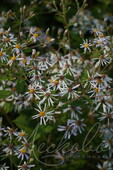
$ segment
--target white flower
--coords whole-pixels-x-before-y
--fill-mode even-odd
[[[14,151],[15,148],[13,144],[9,144],[9,145],[4,147],[6,148],[2,150],[8,155],[12,155],[15,150]]]
[[[22,160],[26,159],[24,158],[29,159],[29,153],[31,153],[24,148],[19,149],[21,150],[15,152],[15,155],[19,156],[17,157],[22,159],[20,160]]]
[[[0,54],[0,58],[1,62],[6,61],[8,61],[7,55],[6,54],[1,47]]]
[[[6,49],[8,46],[12,46],[15,42],[16,44],[17,39],[16,37],[15,39],[13,34],[9,34],[7,35],[3,35],[3,36],[2,40],[4,45],[5,45]]]
[[[107,54],[105,55],[103,55],[98,58],[94,58],[91,60],[98,60],[95,65],[95,68],[99,67],[100,65],[104,66],[110,64],[112,60],[110,57],[109,58]]]
[[[61,89],[61,91],[60,95],[63,96],[67,94],[69,96],[67,97],[68,99],[73,98],[71,99],[76,98],[80,96],[78,95],[76,90],[74,90],[80,86],[80,84],[79,84],[75,86],[70,87],[72,86]]]
[[[28,90],[29,88],[29,91],[25,93],[27,100],[28,101],[33,99],[33,97],[36,97],[39,101],[40,99],[41,98],[37,95],[38,91],[39,87],[40,89],[40,85],[39,84],[35,85],[37,84],[31,84],[33,85],[29,85]]]
[[[60,131],[65,131],[64,138],[67,139],[67,138],[70,139],[72,132],[71,131],[71,127],[67,125],[68,126],[63,126],[59,125],[57,130]]]
[[[36,105],[38,106],[38,110],[36,107],[35,110],[39,113],[31,117],[34,119],[35,119],[39,118],[40,120],[40,125],[44,124],[45,125],[47,124],[45,123],[49,120],[56,122],[55,121],[54,116],[52,115],[54,115],[53,111],[48,111],[47,113],[46,109],[47,111],[46,105],[46,103],[43,109],[42,109],[40,105]]]
[[[45,102],[47,102],[49,106],[52,105],[53,107],[54,101],[58,100],[56,97],[60,95],[56,94],[52,94],[51,90],[50,90],[48,87],[46,91],[42,91],[40,93],[39,91],[40,97],[43,97],[42,100],[40,100],[39,104],[41,104]]]
[[[27,164],[25,160],[24,163],[22,165],[18,166],[18,170],[29,170],[34,167],[35,167],[35,165]]]
[[[22,130],[23,131],[19,132],[16,134],[18,141],[22,140],[27,141],[26,138],[26,133]]]
[[[14,52],[12,58],[11,56],[7,64],[10,66],[14,63],[12,62],[14,62],[18,60],[19,55],[15,55]]]
[[[99,120],[103,121],[103,120],[107,119],[107,123],[109,127],[110,123],[110,119],[112,122],[113,116],[113,111],[110,111],[112,110],[108,107],[105,107],[104,111],[106,111],[101,113],[102,115],[103,116],[99,117]]]
[[[111,169],[113,168],[109,167],[109,163],[106,161],[104,161],[101,165],[100,162],[97,166],[98,169],[103,170],[113,170]]]
[[[18,54],[22,52],[22,47],[25,47],[27,45],[23,44],[16,44],[12,46],[14,47],[12,51],[12,52],[16,52]]]
[[[101,32],[98,28],[94,27],[92,27],[90,31],[91,34],[93,34],[93,33],[97,35],[97,37],[100,33],[101,35]]]
[[[83,44],[80,44],[80,48],[84,48],[84,52],[85,54],[87,50],[91,51],[90,46],[92,46],[92,44],[87,42],[89,41],[86,39],[87,40],[83,40]]]
[[[69,124],[72,128],[72,134],[76,134],[77,133],[77,129],[81,134],[82,132],[84,129],[84,127],[87,126],[83,123],[84,119],[79,119],[79,118],[76,114],[75,120],[73,119],[69,119],[68,122],[69,120]]]
[[[5,162],[3,165],[0,165],[0,170],[6,170],[10,168],[8,165],[7,167]]]
[[[40,38],[41,30],[40,28],[31,27],[30,32],[31,36],[30,40],[33,40],[34,44],[38,39],[39,42]]]
[[[10,140],[12,139],[13,135],[16,135],[17,134],[16,130],[13,129],[9,127],[6,128],[8,129],[4,129],[5,135],[3,136],[9,136]]]

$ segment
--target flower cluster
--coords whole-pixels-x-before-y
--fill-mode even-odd
[[[29,169],[36,166],[34,165],[36,164],[31,164],[33,160],[32,155],[32,149],[33,151],[32,147],[33,147],[31,143],[29,143],[29,141],[28,134],[24,133],[26,132],[22,130],[23,131],[17,131],[19,130],[8,127],[2,127],[1,125],[0,130],[0,135],[1,133],[0,137],[1,141],[6,141],[2,143],[4,144],[1,144],[2,153],[2,157],[9,157],[16,156],[17,159],[21,160],[20,163],[20,165],[17,165],[18,170],[24,170]],[[10,169],[10,167],[5,165],[4,163],[1,167],[1,169]]]
[[[20,164],[17,166],[18,170],[29,170],[36,165],[31,163],[34,159],[32,154],[34,145],[29,142],[29,135],[22,128],[23,119],[18,123],[20,117],[24,114],[25,118],[24,122],[28,122],[28,119],[42,129],[41,136],[44,129],[49,126],[57,129],[59,136],[63,134],[63,138],[67,140],[71,140],[73,135],[78,140],[79,136],[89,130],[89,126],[97,122],[101,122],[101,126],[99,130],[99,139],[102,143],[105,149],[108,149],[104,157],[105,158],[102,163],[97,164],[98,169],[113,169],[113,122],[113,91],[112,86],[113,80],[108,71],[113,69],[112,64],[113,59],[112,36],[108,35],[107,34],[104,24],[96,19],[92,18],[89,11],[86,16],[82,10],[78,15],[78,19],[74,16],[69,22],[69,23],[78,21],[78,24],[72,24],[72,30],[76,36],[79,30],[80,37],[84,36],[81,41],[79,49],[73,49],[67,40],[69,37],[69,30],[64,30],[62,43],[58,45],[58,49],[55,45],[57,44],[58,40],[49,35],[49,28],[44,33],[43,29],[36,26],[31,27],[29,24],[21,28],[21,23],[20,25],[18,34],[10,28],[6,29],[5,24],[6,26],[7,21],[6,17],[2,18],[2,23],[0,26],[0,108],[3,115],[12,127],[5,127],[0,126],[0,139],[4,144],[0,144],[2,149],[2,155],[9,158],[13,156],[18,160],[20,160]],[[24,15],[25,9],[24,6],[20,11],[21,15],[28,17],[23,19],[26,21],[30,16]],[[85,32],[87,27],[89,31],[89,39],[84,37]],[[3,169],[7,169],[10,167],[4,163],[0,168]],[[22,130],[13,129],[13,122],[15,122],[16,126]],[[18,17],[12,12],[11,18],[14,20]],[[57,152],[56,156],[57,158],[62,156],[60,152]],[[15,120],[12,121],[7,115],[11,115]],[[33,126],[29,123],[24,125],[27,126]],[[65,152],[63,152],[63,160],[65,156]],[[68,34],[68,38],[64,37]],[[47,141],[47,143],[50,139],[50,136]]]

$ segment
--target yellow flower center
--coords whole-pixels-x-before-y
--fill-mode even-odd
[[[34,33],[33,35],[36,39],[39,35],[38,33]]]
[[[36,91],[33,89],[28,90],[31,92],[29,93],[34,93]]]
[[[104,38],[104,34],[102,34],[101,33],[100,38]]]
[[[21,149],[20,151],[23,155],[24,153],[25,155],[26,151],[25,149]]]
[[[1,33],[3,36],[5,32],[3,31]]]
[[[89,20],[92,21],[93,19],[93,17],[89,17]]]
[[[6,37],[5,42],[9,42],[10,40],[11,39],[7,38]]]
[[[14,56],[9,59],[11,60],[15,60],[17,58]]]
[[[53,79],[49,79],[50,82],[55,84],[56,85],[60,82],[57,80],[54,81]]]
[[[27,165],[26,164],[22,164],[21,167],[25,169],[27,168]]]
[[[18,89],[16,87],[12,87],[11,90],[13,92],[14,92]]]
[[[25,65],[27,62],[27,60],[25,59],[22,61]]]
[[[41,112],[39,113],[41,117],[45,116],[45,112]]]
[[[49,79],[49,80],[52,84],[54,82],[53,79]]]
[[[39,68],[37,66],[33,66],[33,69],[36,70]]]
[[[36,31],[40,31],[42,29],[38,27],[37,26]]]
[[[99,58],[101,61],[104,57],[105,56],[100,56]]]
[[[96,28],[92,31],[97,32],[98,32],[98,29]]]
[[[89,46],[87,42],[86,44],[85,42],[84,47],[88,47]]]
[[[21,46],[18,44],[16,44],[15,47],[19,49]]]
[[[51,39],[52,38],[48,37],[46,38],[49,43],[51,40]]]
[[[0,56],[4,55],[3,54],[2,50],[1,52],[0,50]]]
[[[111,104],[113,103],[109,100],[106,101],[110,104]]]
[[[25,136],[25,132],[20,132],[20,136]]]
[[[11,133],[15,132],[14,131],[11,127],[8,131]]]
[[[103,41],[98,41],[98,44],[101,44],[102,42]]]
[[[97,88],[95,88],[95,92],[98,93],[99,91],[99,89]]]
[[[53,81],[54,84],[56,85],[60,82],[56,80],[57,81]]]
[[[102,82],[101,78],[100,80],[99,78],[97,81],[98,84],[101,84]]]

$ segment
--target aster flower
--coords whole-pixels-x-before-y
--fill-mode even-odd
[[[110,167],[108,162],[106,161],[105,160],[102,164],[98,163],[97,168],[101,170],[112,170],[112,168]]]
[[[17,135],[17,140],[20,141],[22,140],[27,141],[26,138],[26,133],[22,130],[21,132],[17,132],[16,137]]]
[[[6,170],[10,168],[8,165],[7,167],[5,162],[3,165],[0,165],[0,170]]]
[[[40,69],[41,70],[45,70],[49,68],[50,67],[52,67],[52,64],[50,62],[48,57],[45,57],[41,56],[39,57],[38,58],[38,65]]]
[[[18,97],[15,102],[15,110],[19,110],[18,111],[22,110],[23,107],[25,109],[30,106],[31,104],[27,99],[27,97],[25,95],[19,94]]]
[[[83,40],[83,44],[80,44],[80,48],[84,48],[84,52],[85,54],[88,49],[90,53],[91,51],[90,47],[93,45],[87,41],[89,40],[85,39],[87,40]]]
[[[53,107],[54,101],[58,100],[56,97],[60,96],[57,94],[52,94],[52,92],[49,87],[48,89],[47,87],[46,91],[42,90],[43,91],[39,92],[40,97],[43,97],[40,101],[39,103],[40,105],[44,103],[45,102],[47,102],[49,106],[52,105]]]
[[[28,89],[29,91],[25,93],[27,100],[28,101],[33,99],[33,97],[36,97],[39,101],[40,99],[40,98],[37,94],[40,87],[40,85],[39,84],[35,85],[37,84],[31,84],[33,85],[29,85]]]
[[[64,71],[62,69],[58,75],[57,74],[59,81],[59,82],[63,87],[67,87],[65,86],[69,85],[73,83],[73,81],[66,77],[66,73],[62,72]]]
[[[39,41],[39,34],[35,32],[36,33],[32,33],[32,35],[30,39],[31,40],[33,40],[34,44],[38,39]]]
[[[94,39],[93,42],[96,46],[96,47],[100,47],[103,48],[105,44],[102,40],[103,39],[101,39],[97,37],[97,38]]]
[[[112,134],[110,135],[105,136],[105,137],[102,142],[103,142],[104,147],[109,149],[110,151],[112,149],[113,145],[113,135]]]
[[[32,60],[31,57],[27,56],[26,55],[25,53],[21,53],[19,58],[17,60],[19,61],[19,65],[23,67],[26,67],[24,66],[29,65],[31,60]]]
[[[60,95],[63,96],[67,94],[69,96],[67,97],[68,99],[73,98],[71,99],[76,98],[80,96],[78,95],[76,90],[74,90],[80,86],[80,84],[77,85],[68,87],[61,89],[61,91]]]
[[[94,102],[96,106],[94,110],[96,111],[100,108],[102,108],[104,112],[106,111],[106,107],[111,108],[113,108],[112,101],[111,97],[110,96],[106,96],[104,95],[102,96],[101,96],[97,99],[94,100]]]
[[[39,113],[31,117],[34,119],[35,119],[39,118],[40,120],[40,125],[44,124],[45,125],[47,124],[45,123],[49,120],[54,121],[55,123],[55,119],[53,115],[54,115],[54,111],[52,110],[53,111],[48,111],[47,113],[46,109],[47,111],[47,107],[45,103],[43,110],[40,105],[36,105],[38,106],[38,110],[36,107],[35,110]]]
[[[77,106],[77,107],[69,105],[68,106],[65,110],[64,108],[63,111],[64,113],[70,111],[71,112],[71,116],[72,120],[74,118],[76,118],[76,112],[80,114],[82,114],[81,109],[81,107]]]
[[[105,36],[103,33],[99,35],[99,39],[104,43],[107,44],[105,43],[109,43],[110,37],[111,36]]]
[[[16,151],[16,147],[12,144],[9,144],[7,147],[6,145],[4,150],[3,148],[3,153],[4,151],[7,155],[11,155]]]
[[[16,156],[22,160],[27,159],[29,159],[29,154],[31,153],[24,148],[22,148],[14,153],[16,154],[14,155],[18,155]]]
[[[43,75],[44,74],[41,74],[38,70],[36,74],[35,72],[30,75],[30,82],[32,85],[37,84],[39,83],[41,87],[43,82],[44,84],[45,82]],[[32,70],[31,69],[31,71],[32,71]],[[33,69],[33,71],[34,71],[34,70]]]
[[[84,119],[80,119],[76,114],[75,121],[74,119],[70,119],[68,121],[70,122],[68,122],[72,129],[72,131],[73,135],[75,133],[76,134],[78,130],[81,134],[84,129],[85,126],[87,126],[83,123]]]
[[[65,73],[70,75],[73,76],[71,75],[75,76],[77,74],[77,70],[73,67],[73,65],[68,63],[64,61],[63,64],[62,71],[65,75]]]
[[[59,82],[58,77],[54,76],[55,77],[50,77],[52,78],[48,79],[49,83],[48,84],[48,88],[52,89],[51,88],[54,90],[61,90],[61,88],[62,84],[60,83]],[[62,86],[62,88],[63,88],[63,87]]]
[[[101,113],[102,115],[103,116],[99,117],[99,121],[100,119],[102,121],[107,119],[108,127],[110,123],[110,119],[112,122],[113,116],[113,111],[110,111],[112,110],[108,107],[105,107],[104,111],[106,112]]]
[[[65,131],[64,138],[66,139],[70,139],[70,138],[72,134],[72,130],[71,125],[70,127],[67,122],[67,125],[68,126],[63,126],[59,125],[57,129],[59,131]]]
[[[7,64],[10,66],[14,63],[12,62],[14,62],[18,60],[19,55],[15,55],[14,52],[12,58],[11,56]]]
[[[94,27],[92,27],[90,31],[91,34],[93,34],[93,33],[97,35],[98,36],[100,34],[102,34],[100,30],[98,28]]]
[[[13,50],[11,51],[17,54],[21,53],[22,52],[22,48],[26,46],[26,44],[17,44],[13,45]]]
[[[3,50],[3,48],[1,48],[0,51],[0,60],[1,62],[8,61],[7,55],[6,54]]]
[[[35,27],[31,27],[30,29],[30,33],[31,35],[30,40],[34,42],[35,44],[35,42],[40,40],[40,36],[42,33],[41,34],[41,29],[36,27],[35,29]]]
[[[4,128],[5,135],[3,136],[8,136],[10,139],[11,140],[14,134],[15,136],[17,134],[16,130],[13,129],[9,127],[8,126],[5,130]]]
[[[23,164],[18,166],[18,170],[29,170],[34,167],[36,166],[34,164],[30,164],[26,163],[26,162],[25,160]]]
[[[109,58],[107,54],[105,55],[103,55],[98,58],[94,58],[91,60],[98,60],[95,65],[95,69],[96,68],[100,65],[104,66],[110,64],[112,60],[111,60],[110,56]]]
[[[100,88],[99,88],[95,86],[94,85],[93,89],[88,92],[88,93],[92,93],[90,96],[90,98],[94,97],[98,99],[99,97],[104,95],[103,92],[100,91],[104,89]]]
[[[17,38],[14,37],[14,34],[10,34],[12,33],[6,35],[4,34],[2,38],[3,45],[7,48],[8,46],[12,46],[15,42],[16,44]]]

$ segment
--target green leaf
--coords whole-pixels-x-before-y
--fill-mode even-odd
[[[13,121],[19,128],[29,132],[32,132],[33,131],[35,127],[34,120],[32,120],[30,116],[25,114],[22,114],[20,115]]]
[[[3,99],[9,96],[9,94],[10,96],[12,92],[10,91],[0,90],[0,98],[4,98]]]
[[[5,75],[0,77],[0,81],[4,80],[8,80],[8,77]]]
[[[14,108],[12,104],[13,103],[6,102],[4,106],[3,105],[3,110],[5,114],[9,113],[10,111],[11,113]]]
[[[25,86],[25,81],[23,80],[17,80],[17,87],[16,85],[18,93],[20,93],[24,91],[25,87],[24,84]]]

